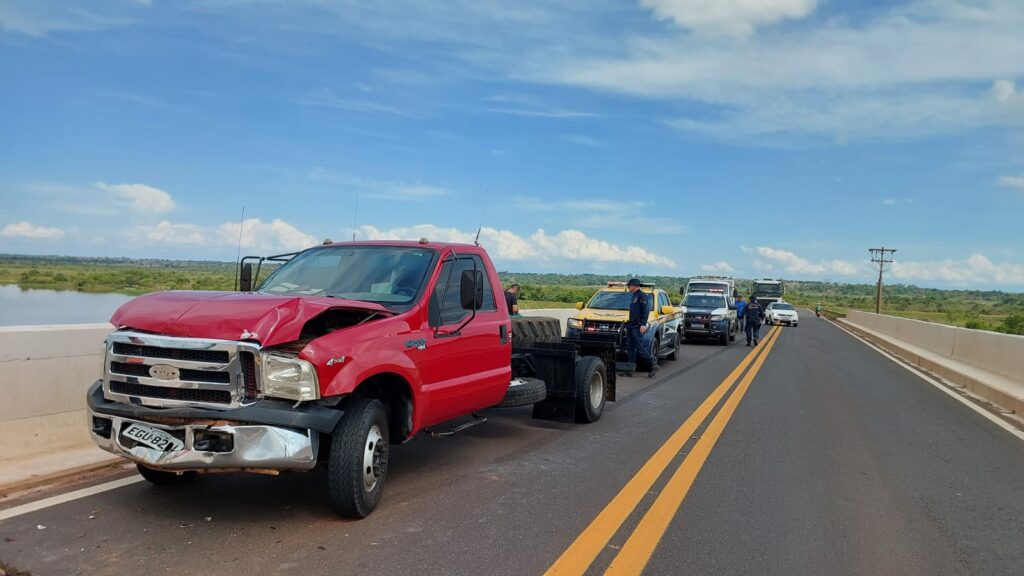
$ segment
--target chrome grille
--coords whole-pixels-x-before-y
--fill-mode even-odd
[[[120,331],[108,335],[104,379],[104,394],[110,400],[156,407],[173,407],[188,406],[218,408],[235,408],[257,397],[259,369],[259,347],[254,343],[161,336],[130,331]]]

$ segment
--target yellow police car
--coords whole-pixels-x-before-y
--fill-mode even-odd
[[[622,353],[625,341],[625,323],[628,317],[631,297],[625,282],[609,282],[607,286],[600,289],[585,303],[580,301],[575,305],[579,311],[575,318],[568,319],[566,337],[587,340],[606,340],[615,342]],[[645,283],[639,288],[648,297],[649,317],[649,328],[644,335],[644,343],[654,355],[676,361],[679,354],[681,321],[682,315],[671,304],[666,291]]]

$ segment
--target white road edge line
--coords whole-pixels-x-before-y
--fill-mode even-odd
[[[974,402],[967,396],[956,392],[951,387],[932,377],[916,367],[877,346],[859,335],[839,324],[823,317],[826,321],[855,338],[885,357],[931,384],[1021,440],[1024,441],[1024,432]]]
[[[81,489],[2,510],[0,510],[0,521],[5,520],[89,496],[116,489],[140,482],[144,480],[141,476],[136,475]]]

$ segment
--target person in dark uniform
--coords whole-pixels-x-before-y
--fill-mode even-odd
[[[626,346],[627,362],[630,366],[635,368],[636,357],[638,353],[642,359],[648,362],[650,366],[649,377],[653,377],[658,370],[657,359],[651,355],[650,351],[643,343],[643,336],[648,329],[649,306],[646,294],[641,289],[641,282],[634,277],[627,282],[627,289],[631,295],[628,319],[626,325]],[[623,376],[632,376],[632,368],[623,372]]]
[[[746,327],[745,325],[746,345],[750,346],[752,340],[754,347],[758,345],[760,327],[764,316],[764,311],[760,304],[752,296],[749,301],[744,312]]]
[[[504,292],[505,299],[508,310],[509,316],[519,316],[518,299],[518,295],[520,291],[520,286],[514,283],[507,288]]]

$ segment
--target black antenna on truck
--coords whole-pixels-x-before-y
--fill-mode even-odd
[[[474,241],[474,245],[480,247],[479,240],[480,236],[486,208],[487,197],[488,191],[486,187],[485,190],[482,202],[481,211],[480,221],[476,235]]]
[[[243,204],[241,211],[240,224],[238,244],[236,255],[235,274],[235,282],[234,286],[238,286],[239,263],[240,259],[240,254],[242,239],[242,235],[244,224],[244,215],[245,207]]]
[[[356,237],[356,232],[358,209],[359,194],[358,191],[355,194],[355,205],[353,217],[353,226],[352,241],[355,241]]]

